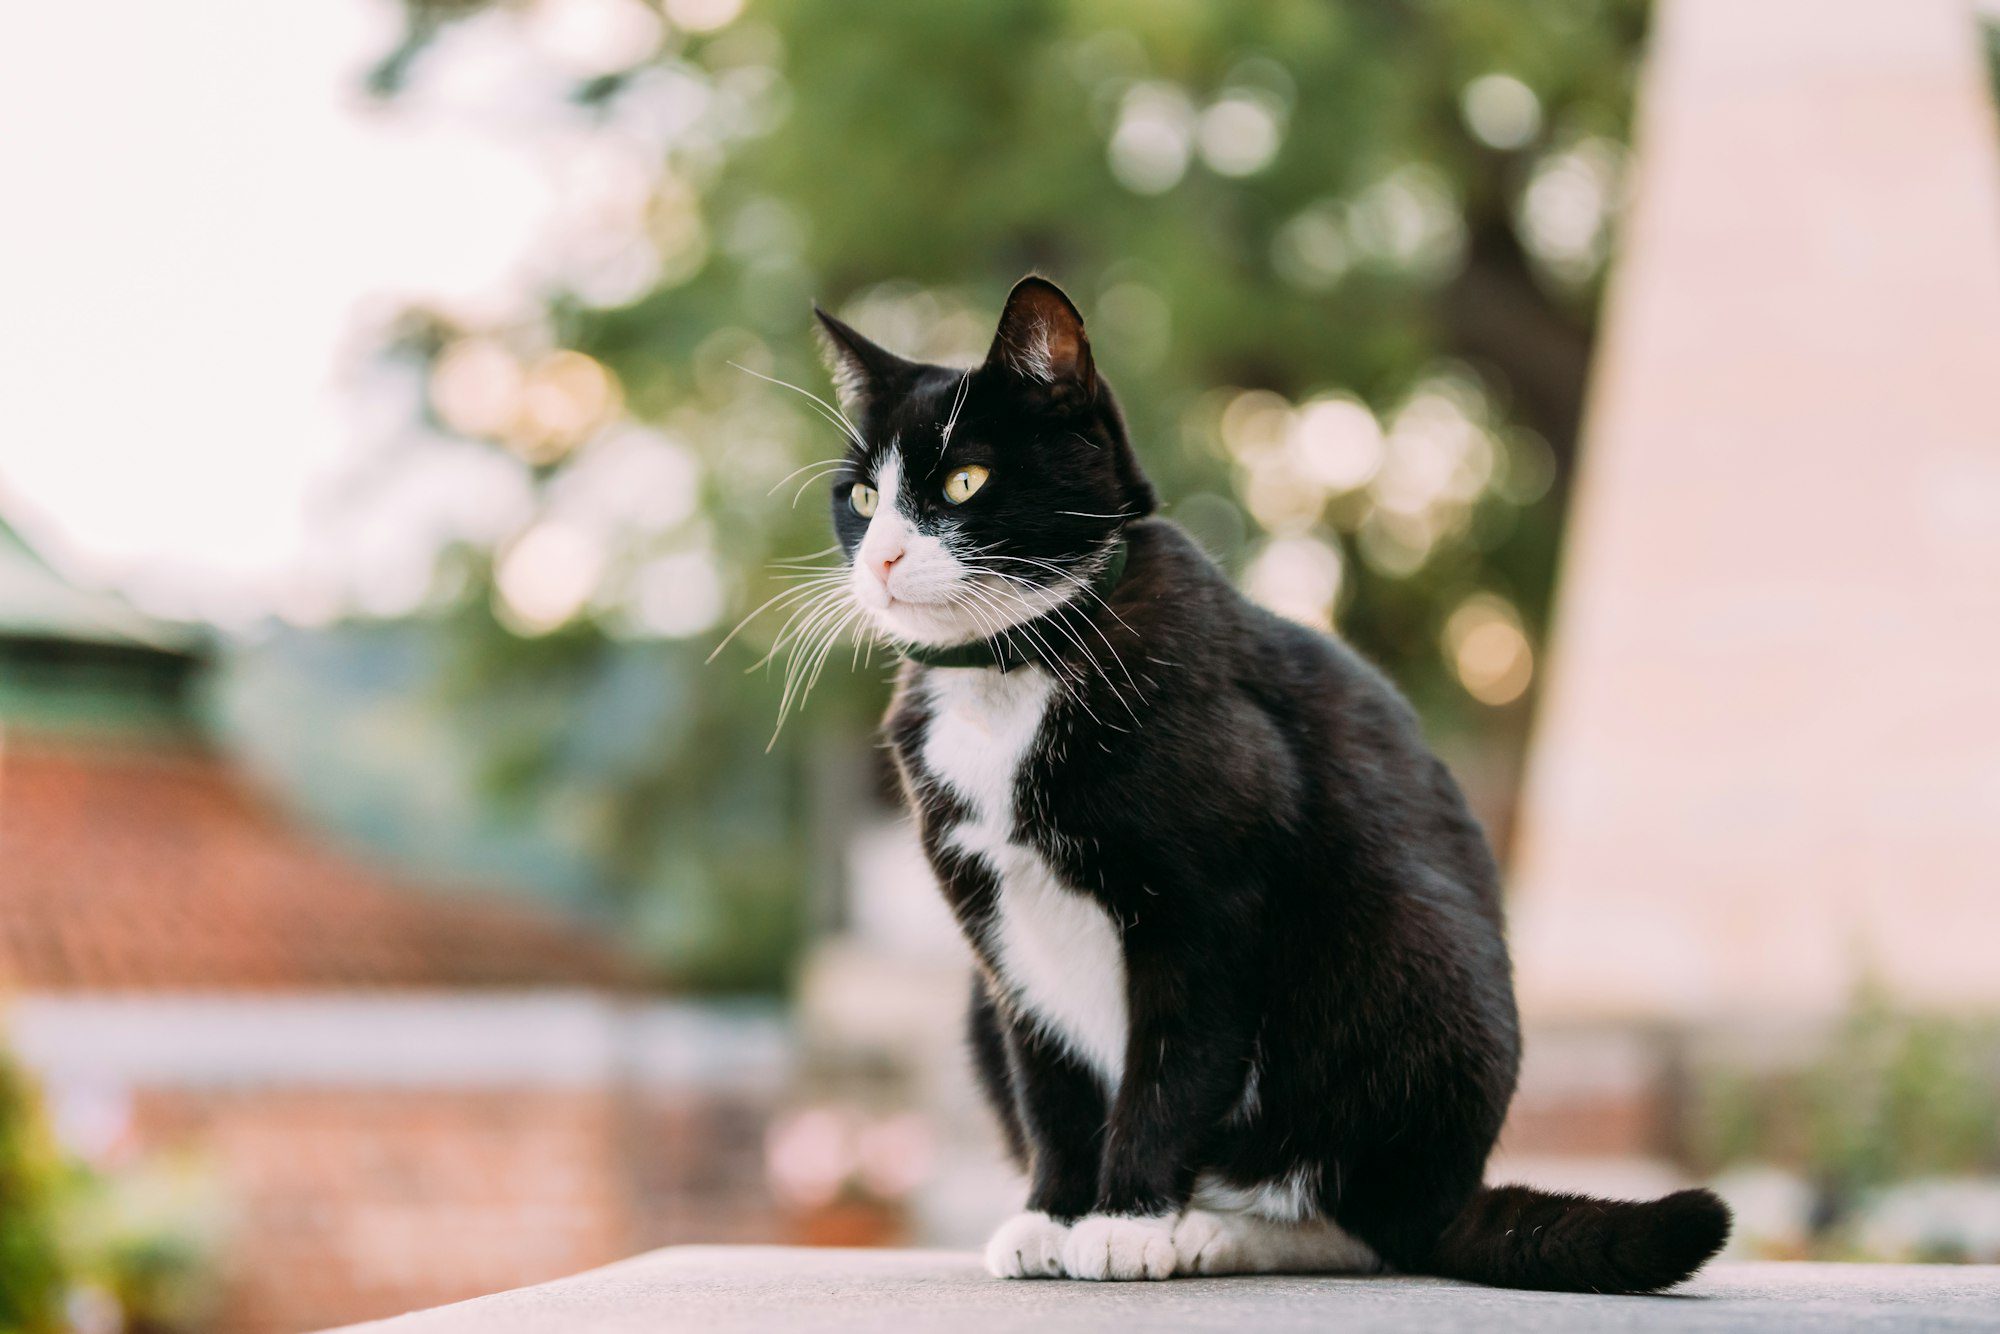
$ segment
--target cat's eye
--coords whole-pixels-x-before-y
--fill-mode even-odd
[[[944,486],[944,494],[947,500],[954,504],[962,504],[981,488],[989,475],[985,467],[977,465],[967,465],[953,470],[947,477]]]
[[[865,484],[857,483],[850,490],[850,504],[855,513],[865,518],[873,515],[877,509],[878,495],[875,489]]]

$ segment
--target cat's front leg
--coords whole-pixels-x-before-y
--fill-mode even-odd
[[[1242,943],[1212,933],[1177,930],[1160,920],[1161,929],[1146,936],[1128,930],[1125,941],[1130,1025],[1123,1078],[1109,1119],[1095,1202],[1090,1215],[1073,1225],[1063,1251],[1064,1269],[1073,1278],[1120,1280],[1168,1278],[1179,1269],[1173,1231],[1189,1200],[1201,1145],[1241,1093],[1253,1037],[1252,980],[1243,970]]]
[[[1097,1195],[1106,1100],[1098,1078],[1045,1034],[1030,1025],[1003,1019],[1008,1077],[1028,1154],[1031,1185],[1026,1210],[1003,1223],[989,1240],[984,1259],[989,1272],[1004,1278],[1063,1277],[1063,1255],[1075,1221],[1089,1211]]]

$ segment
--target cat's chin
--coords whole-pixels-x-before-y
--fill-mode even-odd
[[[971,642],[980,636],[980,630],[954,608],[894,600],[884,606],[866,608],[877,628],[893,641],[926,648],[943,648]]]

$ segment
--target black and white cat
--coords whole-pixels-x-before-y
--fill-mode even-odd
[[[985,1260],[995,1275],[1135,1280],[1191,1273],[1400,1270],[1531,1288],[1647,1293],[1684,1280],[1722,1246],[1730,1215],[1715,1195],[1696,1190],[1633,1204],[1480,1184],[1515,1083],[1519,1043],[1495,863],[1460,793],[1395,689],[1342,644],[1254,607],[1157,507],[1109,388],[1096,374],[1080,315],[1056,286],[1032,276],[1013,289],[986,362],[970,372],[903,360],[822,313],[829,363],[855,439],[832,490],[851,598],[906,654],[886,728],[931,864],[976,956],[969,1034],[984,1088],[1032,1185],[1026,1210],[994,1233]]]

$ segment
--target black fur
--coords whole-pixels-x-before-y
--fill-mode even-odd
[[[1066,1220],[1090,1213],[1157,1215],[1185,1209],[1198,1172],[1246,1187],[1308,1170],[1316,1207],[1397,1269],[1526,1288],[1650,1292],[1684,1280],[1721,1247],[1730,1219],[1719,1199],[1695,1190],[1640,1205],[1481,1185],[1482,1172],[1515,1087],[1519,1038],[1495,862],[1451,775],[1426,747],[1415,716],[1390,683],[1341,643],[1249,603],[1179,528],[1159,518],[1112,394],[1096,375],[1079,316],[1053,286],[1031,278],[1016,289],[987,363],[970,374],[896,359],[829,317],[825,322],[863,440],[834,496],[834,526],[850,555],[866,527],[846,499],[884,441],[899,440],[924,530],[953,533],[1044,586],[1088,565],[1122,532],[1130,564],[1107,606],[1079,596],[1045,619],[1053,670],[1065,678],[1017,785],[1017,841],[1037,849],[1069,891],[1095,899],[1117,924],[1128,976],[1129,1039],[1122,1082],[1111,1092],[1057,1041],[1013,1014],[984,935],[997,889],[988,866],[943,841],[964,812],[924,768],[925,669],[906,664],[886,728],[941,885],[982,962],[972,1004],[971,1041],[985,1089],[1033,1183],[1029,1206]],[[969,461],[993,470],[986,488],[960,508],[936,498],[938,479]],[[1253,1066],[1258,1086],[1254,1112],[1237,1108]],[[959,423],[946,450],[940,432],[956,403]]]

